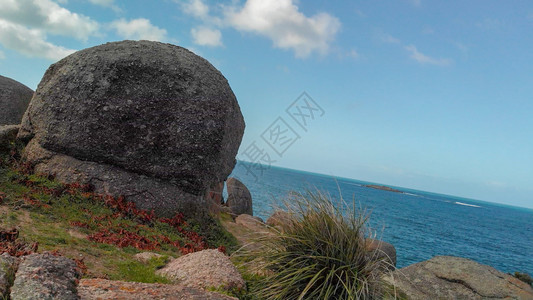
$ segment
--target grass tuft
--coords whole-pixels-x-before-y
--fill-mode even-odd
[[[365,226],[368,216],[355,209],[355,205],[349,206],[344,202],[334,203],[329,196],[319,191],[293,194],[285,205],[288,212],[292,217],[277,230],[259,237],[255,243],[259,246],[243,249],[237,253],[251,271],[266,276],[262,283],[252,292],[258,299],[365,299],[382,298],[381,283],[380,277],[384,269],[382,260],[366,251],[367,244],[365,236],[369,231]]]
[[[511,275],[518,279],[528,284],[533,287],[533,279],[529,274],[520,272],[513,272],[515,273]]]
[[[117,263],[118,269],[118,273],[111,277],[111,279],[129,281],[133,282],[154,283],[170,283],[170,280],[164,277],[155,274],[156,270],[166,265],[168,260],[168,256],[164,256],[160,257],[155,257],[151,259],[146,263],[139,262],[134,260],[126,261],[121,261]]]

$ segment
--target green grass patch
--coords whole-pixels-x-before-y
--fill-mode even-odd
[[[151,259],[146,263],[142,263],[138,261],[134,260],[125,260],[117,262],[117,271],[115,274],[111,274],[110,278],[113,280],[119,280],[135,282],[152,283],[170,283],[169,280],[161,276],[156,275],[155,271],[162,267],[166,264],[168,260],[168,256],[157,257]]]
[[[0,229],[18,228],[20,240],[30,243],[37,242],[39,246],[39,251],[56,251],[70,258],[77,259],[83,258],[89,270],[87,277],[101,277],[119,280],[134,281],[151,283],[156,282],[163,283],[168,282],[163,278],[154,274],[155,270],[164,264],[164,260],[156,259],[144,264],[132,259],[135,254],[147,250],[169,257],[177,257],[184,253],[222,246],[231,251],[237,248],[237,242],[234,237],[223,229],[218,220],[208,214],[189,216],[186,221],[184,215],[173,219],[160,219],[146,212],[138,210],[121,198],[114,198],[93,194],[88,187],[79,184],[65,185],[55,180],[50,176],[43,176],[29,172],[27,166],[23,168],[12,156],[4,156],[0,162]]]

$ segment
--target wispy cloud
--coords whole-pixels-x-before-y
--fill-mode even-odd
[[[219,46],[223,46],[222,39],[222,35],[219,29],[213,29],[205,27],[200,27],[191,29],[191,34],[193,38],[193,42],[198,45],[215,47]]]
[[[167,39],[167,31],[151,24],[150,20],[143,18],[139,18],[128,21],[124,19],[117,20],[111,23],[111,28],[115,29],[118,35],[124,38],[138,40],[163,41]]]
[[[409,2],[410,3],[414,6],[418,7],[419,6],[422,4],[421,0],[408,0]]]
[[[106,6],[110,6],[114,4],[114,0],[89,0],[89,2],[90,2],[97,5]]]
[[[394,37],[389,34],[383,33],[382,34],[381,32],[380,37],[381,42],[392,44],[401,44],[401,43],[400,39]]]
[[[352,49],[346,53],[346,56],[354,59],[358,59],[360,56],[358,52],[354,49]]]
[[[434,29],[429,26],[427,26],[427,25],[423,27],[422,30],[422,34],[429,35],[434,33]]]
[[[409,57],[414,60],[421,64],[428,64],[440,66],[447,66],[453,63],[453,59],[443,58],[435,58],[425,54],[419,51],[415,45],[411,44],[404,44],[400,39],[393,36],[387,33],[382,32],[377,30],[377,38],[382,42],[387,44],[391,44],[400,46],[409,53]]]
[[[193,0],[183,1],[179,0],[181,1],[175,1],[180,4],[184,12],[197,18],[202,19],[206,19],[209,15],[209,6],[205,4],[202,0]]]
[[[409,45],[404,47],[410,54],[411,58],[419,63],[424,64],[429,64],[441,66],[446,66],[451,65],[452,61],[451,59],[443,58],[434,58],[424,54],[419,51],[418,50],[414,45]]]
[[[361,10],[359,9],[355,9],[354,11],[356,15],[362,18],[366,18],[366,14]]]
[[[464,54],[466,54],[468,52],[469,48],[468,46],[460,42],[453,42],[453,43],[456,47],[458,49]]]
[[[510,186],[506,183],[494,180],[491,181],[487,182],[486,181],[486,185],[493,188],[502,189],[507,188]]]
[[[283,72],[284,73],[288,74],[289,72],[290,74],[290,70],[288,66],[284,65],[279,65],[275,67],[277,68],[276,69]]]
[[[93,3],[93,4],[101,6],[110,8],[117,12],[119,12],[122,10],[115,4],[114,0],[89,0],[89,2]]]
[[[501,20],[492,18],[485,18],[484,20],[480,21],[475,24],[478,28],[489,31],[500,30],[504,25],[504,24]]]

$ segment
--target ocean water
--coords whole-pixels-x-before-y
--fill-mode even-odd
[[[364,187],[367,182],[300,171],[275,167],[260,169],[240,160],[230,176],[240,179],[252,193],[254,214],[266,220],[276,205],[280,205],[290,191],[303,191],[317,188],[338,199],[340,190],[344,199],[349,202],[355,199],[355,203],[370,212],[369,226],[377,232],[377,237],[396,246],[398,268],[429,259],[437,255],[449,255],[469,258],[481,263],[489,265],[503,272],[526,272],[533,276],[533,210],[403,188],[397,188],[406,194],[385,191]]]

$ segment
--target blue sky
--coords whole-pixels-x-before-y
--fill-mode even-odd
[[[208,59],[225,75],[238,99],[247,125],[239,156],[245,161],[251,145],[267,154],[274,165],[375,182],[533,208],[533,1],[442,1],[408,0],[386,1],[249,0],[243,1],[173,0],[0,0],[0,74],[15,79],[34,89],[50,64],[75,51],[107,42],[126,39],[144,39],[162,41],[183,46]],[[302,127],[285,110],[305,91],[321,109]],[[263,136],[279,124],[288,126],[299,136],[280,156]],[[274,123],[279,117],[286,123]]]

